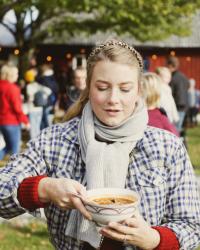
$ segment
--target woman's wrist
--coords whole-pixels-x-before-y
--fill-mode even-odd
[[[54,178],[48,177],[41,179],[38,185],[38,197],[40,201],[40,202],[45,203],[46,203],[50,202],[49,193],[48,191],[51,190],[51,186]]]
[[[159,247],[160,241],[160,235],[158,231],[152,228],[149,229],[151,230],[150,234],[147,235],[150,237],[147,237],[148,242],[146,241],[145,247],[139,248],[141,250],[152,250],[157,249],[158,245]]]
[[[156,229],[152,228],[151,227],[152,234],[151,232],[152,237],[151,235],[152,244],[151,242],[151,247],[144,250],[152,250],[156,248],[156,246],[157,248],[160,242],[160,235],[158,231]]]

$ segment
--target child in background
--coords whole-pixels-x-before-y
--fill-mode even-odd
[[[155,127],[156,127],[167,130],[173,133],[178,136],[179,135],[174,125],[170,122],[164,109],[162,109],[160,105],[161,89],[162,81],[160,77],[154,73],[145,73],[144,76],[142,84],[142,94],[146,102],[146,103],[148,110],[149,120],[148,125]]]

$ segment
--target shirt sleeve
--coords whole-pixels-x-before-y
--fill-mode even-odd
[[[23,180],[30,177],[36,176],[40,176],[44,175],[48,176],[48,171],[50,171],[47,163],[48,159],[45,158],[44,153],[42,149],[41,141],[36,142],[30,141],[28,148],[22,153],[18,155],[13,155],[9,163],[4,167],[0,169],[0,209],[0,217],[8,219],[12,218],[25,212],[32,212],[33,208],[27,207],[22,207],[19,201],[17,196],[19,187]],[[40,216],[40,210],[36,209],[33,213],[34,216]]]
[[[169,228],[175,233],[179,241],[180,249],[184,249],[191,250],[198,246],[200,242],[200,200],[196,181],[193,169],[186,150],[184,146],[181,143],[177,148],[172,157],[171,162],[171,172],[168,179],[168,192],[166,198],[165,215],[160,226]]]

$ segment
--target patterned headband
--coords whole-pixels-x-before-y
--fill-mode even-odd
[[[120,46],[129,50],[134,54],[138,62],[139,66],[142,72],[143,70],[143,60],[140,54],[131,46],[124,42],[115,40],[110,40],[110,41],[103,43],[105,44],[100,44],[100,45],[93,49],[88,58],[88,61],[90,61],[90,58],[97,54],[105,47],[110,46],[110,45],[115,46],[115,45]]]

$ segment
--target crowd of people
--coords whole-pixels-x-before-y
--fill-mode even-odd
[[[0,168],[0,216],[8,219],[28,211],[36,215],[40,213],[40,208],[44,208],[52,244],[58,250],[72,249],[79,250],[99,249],[104,250],[154,249],[158,250],[167,249],[171,250],[182,249],[192,250],[200,244],[200,200],[192,165],[185,147],[180,137],[183,129],[188,107],[188,100],[194,105],[193,92],[194,82],[187,79],[178,69],[179,65],[177,57],[170,57],[165,66],[160,67],[154,72],[143,73],[143,60],[140,54],[131,46],[124,42],[116,40],[109,40],[93,49],[87,60],[87,68],[77,68],[73,75],[73,86],[66,86],[66,113],[64,117],[65,121],[53,125],[49,118],[59,101],[58,84],[55,79],[52,68],[45,66],[41,76],[31,69],[25,74],[24,103],[28,106],[27,116],[23,113],[20,89],[14,84],[17,80],[17,70],[14,78],[8,78],[3,75],[5,65],[1,68],[0,99],[1,106],[0,115],[0,129],[6,141],[6,150],[1,150],[3,156],[7,152],[18,153],[20,148],[12,149],[10,141],[6,139],[13,136],[8,129],[17,129],[20,134],[21,123],[30,128],[32,140],[28,144],[22,154],[14,155],[4,168]],[[86,189],[101,188],[105,187],[128,188],[136,191],[141,196],[137,214],[133,217],[117,223],[110,223],[99,230],[95,225],[80,199],[70,195],[69,190],[78,194],[86,195]],[[42,105],[42,92],[47,101]],[[195,94],[198,101],[199,96]]]
[[[70,77],[65,78],[65,82],[60,86],[53,69],[52,65],[48,64],[44,64],[39,67],[29,68],[24,75],[23,84],[17,84],[18,76],[18,70],[16,66],[7,64],[1,67],[0,101],[1,105],[0,118],[1,118],[0,125],[0,160],[8,153],[12,154],[20,152],[21,138],[21,130],[25,129],[29,130],[29,137],[32,139],[39,135],[42,129],[46,128],[53,124],[53,121],[62,121],[66,112],[73,103],[76,102],[80,95],[86,87],[86,79],[87,75],[86,68],[80,66],[74,69]],[[155,72],[149,72],[150,74],[145,75],[143,87],[145,88],[143,95],[147,102],[149,117],[149,125],[158,127],[169,130],[181,137],[184,141],[186,146],[185,133],[185,127],[195,127],[198,122],[197,117],[200,107],[200,91],[195,88],[195,79],[188,79],[183,73],[179,71],[179,61],[177,57],[171,56],[166,61],[166,65],[162,66],[156,68]],[[56,117],[60,110],[61,115]],[[152,104],[149,103],[149,98],[151,99]],[[152,107],[148,105],[154,105],[154,111]],[[147,97],[147,95],[152,95],[152,97]]]

